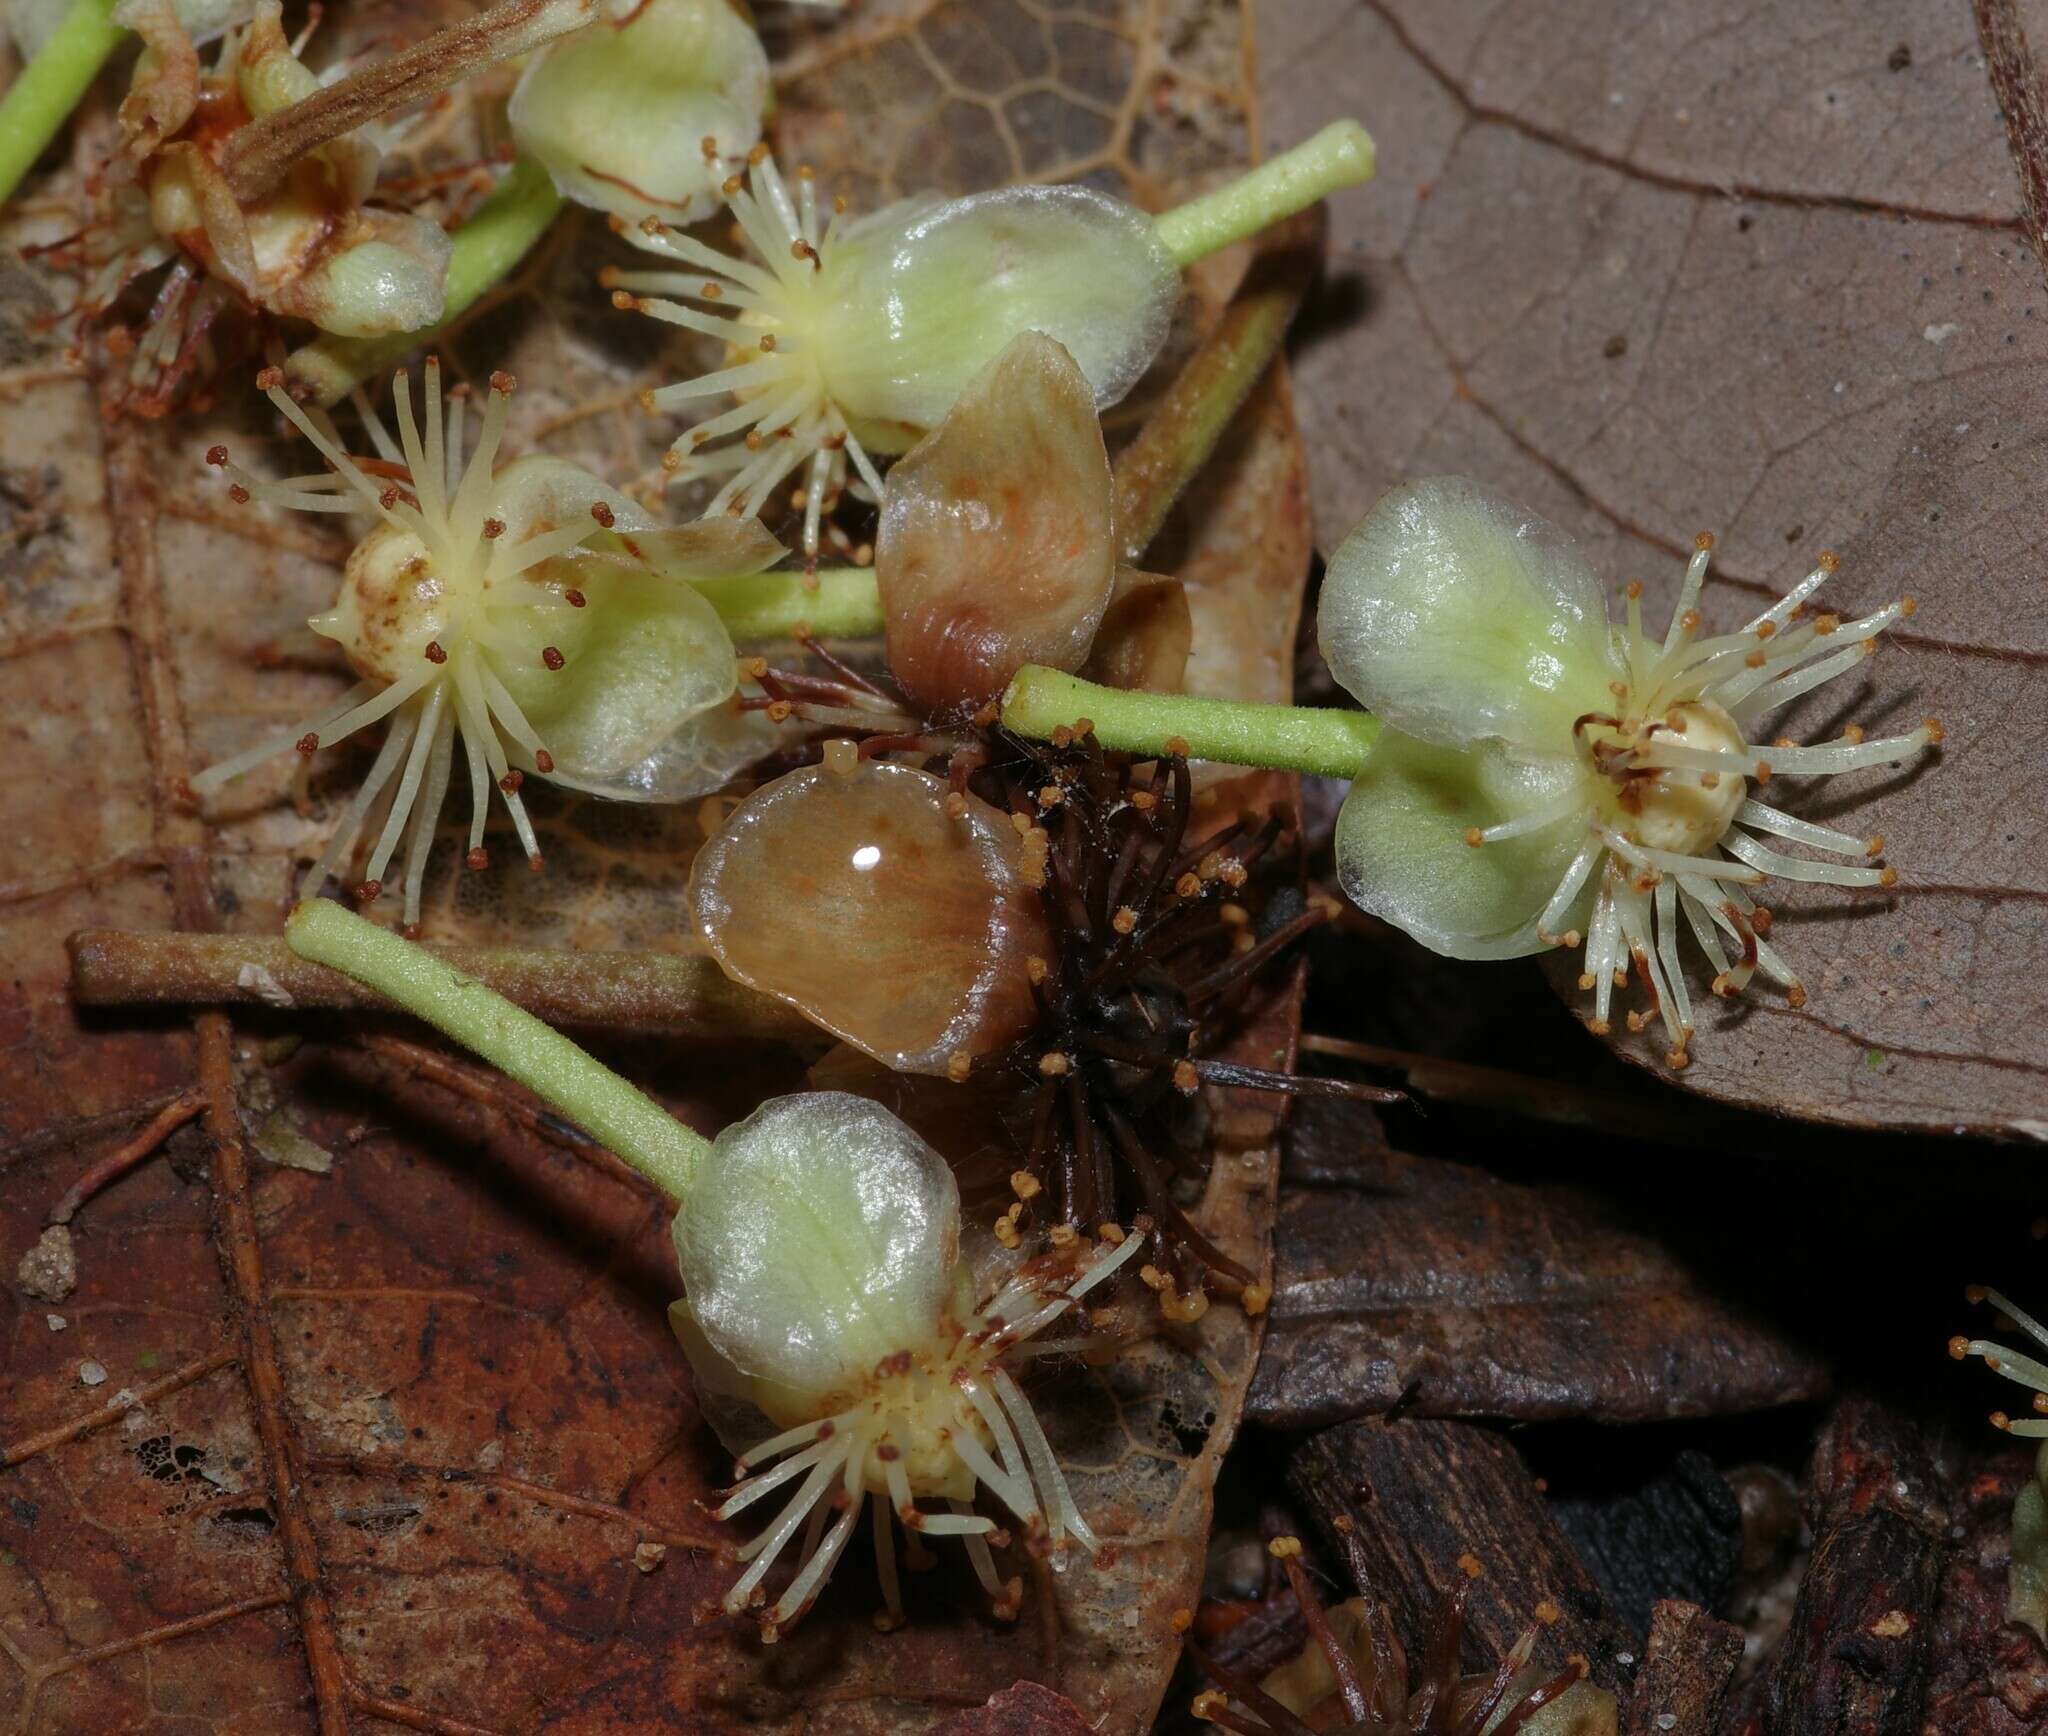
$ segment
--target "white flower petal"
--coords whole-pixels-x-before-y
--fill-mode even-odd
[[[1410,735],[1451,747],[1495,736],[1547,755],[1568,751],[1573,720],[1613,703],[1607,684],[1622,672],[1613,661],[1601,586],[1562,531],[1465,479],[1438,476],[1391,489],[1331,557],[1319,604],[1320,648],[1339,682],[1381,719]]]
[[[1393,924],[1441,955],[1470,959],[1507,958],[1540,951],[1535,921],[1564,877],[1584,839],[1587,829],[1575,794],[1583,788],[1588,809],[1598,791],[1584,787],[1588,774],[1568,757],[1520,760],[1496,742],[1464,750],[1435,746],[1388,728],[1381,733],[1340,814],[1335,841],[1340,880],[1347,895],[1363,909]],[[1498,826],[1549,807],[1567,808],[1556,821],[1524,834],[1474,846],[1466,842],[1468,829]]]
[[[946,1163],[900,1120],[866,1099],[832,1091],[778,1097],[717,1136],[672,1230],[690,1310],[711,1347],[737,1371],[822,1397],[855,1389],[887,1355],[929,1341],[956,1286],[960,1223],[958,1188]]]

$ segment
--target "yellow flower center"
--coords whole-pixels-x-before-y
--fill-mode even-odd
[[[1643,765],[1642,759],[1655,743],[1744,757],[1750,752],[1733,717],[1720,705],[1704,700],[1676,704],[1654,716],[1595,717],[1582,724],[1581,738],[1608,784],[1600,804],[1602,822],[1645,848],[1694,857],[1708,854],[1728,829],[1747,794],[1747,780],[1733,772]]]

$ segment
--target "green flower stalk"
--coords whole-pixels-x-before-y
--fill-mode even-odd
[[[1352,779],[1335,838],[1340,879],[1352,900],[1445,956],[1485,960],[1582,945],[1595,1032],[1607,1032],[1613,993],[1635,970],[1652,1005],[1628,1018],[1633,1031],[1661,1018],[1670,1066],[1685,1066],[1695,1020],[1677,945],[1682,921],[1713,968],[1713,993],[1735,995],[1760,971],[1803,1003],[1801,979],[1769,941],[1770,913],[1748,895],[1768,877],[1853,888],[1894,886],[1879,837],[1858,837],[1798,818],[1762,798],[1774,778],[1829,775],[1906,760],[1943,739],[1939,722],[1879,740],[1852,726],[1835,742],[1760,741],[1756,728],[1771,711],[1862,665],[1883,630],[1914,609],[1907,598],[1851,622],[1807,606],[1839,564],[1830,553],[1786,596],[1735,633],[1701,638],[1698,605],[1713,538],[1700,537],[1667,632],[1658,640],[1643,633],[1639,585],[1630,585],[1625,625],[1610,626],[1600,585],[1561,531],[1464,480],[1439,477],[1392,490],[1333,555],[1320,600],[1319,640],[1331,670],[1367,713],[1253,705],[1099,687],[1047,668],[1022,669],[1004,697],[1003,723],[1039,739],[1086,718],[1103,745],[1139,754],[1172,752]],[[1789,855],[1766,838],[1801,845],[1809,854]]]
[[[56,30],[28,59],[0,101],[0,203],[4,203],[55,136],[127,32],[112,22],[115,0],[73,0]]]
[[[854,473],[878,497],[882,482],[870,453],[902,453],[939,422],[971,380],[1022,332],[1037,331],[1061,344],[1081,367],[1100,407],[1117,402],[1142,376],[1166,338],[1187,264],[1374,173],[1373,143],[1356,121],[1339,122],[1228,187],[1158,218],[1084,187],[1025,185],[948,201],[921,196],[848,221],[842,200],[825,210],[808,169],[787,182],[762,146],[721,187],[753,259],[722,253],[652,216],[613,225],[663,264],[653,271],[605,271],[615,304],[723,341],[727,365],[643,396],[649,410],[664,411],[730,394],[735,407],[696,423],[671,447],[667,464],[675,481],[723,477],[706,515],[758,513],[803,466],[804,552],[815,555],[824,505]]]
[[[894,1535],[959,1537],[1001,1614],[1016,1615],[1022,1581],[999,1579],[991,1551],[1010,1536],[971,1504],[985,1485],[1039,1546],[1096,1545],[1016,1375],[1036,1336],[1138,1253],[1146,1238],[1106,1226],[1098,1242],[1065,1230],[1048,1252],[1017,1267],[977,1305],[974,1273],[960,1251],[960,1197],[950,1168],[916,1133],[876,1103],[840,1092],[778,1097],[707,1142],[566,1038],[421,949],[325,901],[294,910],[286,934],[295,953],[366,983],[504,1071],[596,1137],[679,1207],[671,1231],[685,1294],[670,1316],[695,1373],[698,1402],[738,1456],[737,1485],[717,1514],[732,1519],[780,1489],[787,1498],[769,1527],[737,1553],[748,1566],[724,1599],[729,1613],[758,1609],[765,1638],[775,1639],[813,1603],[865,1510],[870,1510],[887,1627],[903,1618]],[[802,1530],[795,1577],[771,1604],[763,1582]]]

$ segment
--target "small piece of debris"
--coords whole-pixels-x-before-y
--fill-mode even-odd
[[[75,1247],[70,1230],[65,1225],[52,1225],[45,1229],[33,1247],[21,1257],[17,1270],[17,1282],[23,1293],[33,1299],[53,1303],[63,1303],[76,1288],[78,1272]]]
[[[82,1384],[88,1387],[97,1387],[103,1384],[108,1378],[107,1370],[97,1361],[87,1360],[79,1365],[78,1376]]]
[[[236,988],[252,993],[260,1000],[275,1007],[290,1009],[296,1005],[295,999],[266,967],[245,961],[238,970],[235,982]]]
[[[68,1320],[61,1314],[51,1313],[45,1316],[48,1329],[54,1333],[66,1330],[68,1326]]]
[[[1875,1637],[1890,1639],[1905,1637],[1911,1630],[1912,1622],[1903,1610],[1893,1609],[1873,1623],[1869,1631]]]
[[[643,1574],[651,1573],[661,1566],[667,1554],[667,1546],[657,1542],[643,1541],[636,1546],[634,1553],[634,1565]]]
[[[504,1447],[502,1442],[494,1438],[483,1445],[478,1451],[475,1457],[475,1463],[479,1469],[486,1471],[496,1471],[502,1465],[504,1458]]]
[[[318,1174],[330,1173],[334,1161],[331,1153],[304,1134],[286,1110],[280,1107],[267,1114],[248,1129],[252,1146],[261,1157],[277,1166]]]
[[[1940,345],[1963,329],[1960,323],[1948,322],[1937,324],[1929,324],[1923,328],[1922,337],[1931,344]]]

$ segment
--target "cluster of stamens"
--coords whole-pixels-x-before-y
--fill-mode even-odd
[[[1858,726],[1828,744],[1752,743],[1751,732],[1764,715],[1858,667],[1876,648],[1877,635],[1915,609],[1909,597],[1852,622],[1805,607],[1839,565],[1831,552],[1788,594],[1735,633],[1701,639],[1698,603],[1714,540],[1704,532],[1696,542],[1670,626],[1660,644],[1643,635],[1639,582],[1628,586],[1624,678],[1613,682],[1614,708],[1578,717],[1572,744],[1585,773],[1559,800],[1499,825],[1465,834],[1475,848],[1577,818],[1585,836],[1537,922],[1542,940],[1586,952],[1580,987],[1596,994],[1592,1028],[1608,1031],[1613,991],[1637,972],[1651,1006],[1628,1015],[1631,1031],[1661,1017],[1672,1067],[1686,1066],[1695,1020],[1677,945],[1681,916],[1713,968],[1712,991],[1723,998],[1739,994],[1759,970],[1800,1006],[1806,994],[1796,971],[1768,941],[1772,914],[1744,891],[1770,878],[1855,888],[1890,888],[1897,871],[1875,863],[1884,840],[1851,835],[1798,818],[1750,794],[1778,776],[1822,776],[1897,761],[1943,739],[1935,719],[1906,734],[1871,741]],[[1586,933],[1563,927],[1597,868],[1595,897]],[[1768,836],[1796,843],[1834,860],[1788,855],[1764,842]]]
[[[2033,1391],[2031,1408],[2037,1415],[2027,1419],[2014,1419],[2004,1412],[1994,1412],[1989,1419],[1995,1427],[2017,1436],[2048,1438],[2048,1363],[1990,1341],[1957,1335],[1949,1341],[1949,1352],[1957,1361],[1978,1355],[1995,1372]],[[2048,1352],[2048,1329],[1996,1290],[1972,1284],[1965,1293],[1971,1303],[1987,1303],[2006,1316],[2042,1349]]]
[[[612,227],[643,249],[685,269],[630,272],[607,267],[600,279],[617,305],[721,341],[727,347],[727,365],[702,376],[642,393],[648,411],[665,411],[729,393],[737,404],[688,428],[670,447],[663,466],[675,482],[725,476],[705,513],[758,514],[789,475],[805,462],[803,549],[816,556],[823,517],[846,486],[849,462],[876,499],[882,478],[827,389],[818,316],[830,291],[828,267],[844,199],[836,198],[822,227],[814,173],[800,167],[793,192],[762,144],[720,186],[739,234],[757,260],[721,253],[651,216],[635,224],[615,216]],[[716,158],[715,140],[705,139],[707,160]]]
[[[190,779],[194,792],[203,795],[290,747],[306,758],[387,717],[391,724],[369,772],[302,882],[300,896],[312,897],[347,861],[374,808],[384,804],[358,895],[367,902],[380,896],[393,856],[403,841],[404,922],[417,924],[426,861],[451,779],[455,740],[461,737],[471,778],[472,814],[466,861],[473,871],[489,866],[483,839],[492,787],[500,793],[531,867],[542,867],[541,849],[520,792],[525,774],[508,759],[506,738],[521,746],[542,775],[554,770],[553,758],[492,666],[512,650],[499,607],[531,604],[530,595],[506,593],[510,581],[575,548],[603,527],[602,516],[507,542],[504,522],[490,515],[493,470],[515,384],[510,374],[493,373],[475,449],[464,457],[466,388],[450,391],[444,416],[438,361],[426,365],[424,429],[416,423],[406,373],[395,379],[396,441],[360,395],[358,405],[378,456],[351,457],[331,421],[292,400],[276,367],[259,374],[259,388],[327,462],[324,471],[266,481],[232,462],[224,445],[211,448],[206,460],[228,474],[231,499],[314,513],[371,513],[380,523],[351,559],[364,619],[401,621],[410,610],[432,610],[433,637],[362,627],[343,642],[361,679],[339,699]],[[408,556],[388,574],[376,569],[379,547]],[[540,652],[544,666],[559,673],[563,655],[551,645]],[[581,607],[581,594],[568,587],[560,599]]]
[[[759,1619],[770,1641],[807,1611],[849,1542],[867,1495],[884,1606],[877,1625],[893,1628],[904,1616],[894,1532],[900,1523],[912,1545],[911,1566],[927,1564],[917,1543],[927,1537],[958,1536],[998,1615],[1014,1619],[1021,1602],[1021,1581],[1000,1578],[992,1552],[1012,1543],[1012,1533],[972,1508],[972,1488],[985,1485],[1016,1519],[1025,1547],[1041,1554],[1061,1550],[1069,1538],[1091,1552],[1098,1547],[1013,1370],[1031,1358],[1084,1348],[1086,1335],[1059,1341],[1033,1340],[1139,1252],[1146,1238],[1105,1224],[1098,1245],[1086,1246],[1072,1233],[1023,1266],[966,1321],[943,1320],[929,1342],[897,1351],[874,1370],[864,1393],[822,1420],[804,1422],[762,1442],[738,1459],[739,1483],[715,1515],[728,1520],[792,1482],[798,1489],[769,1527],[737,1552],[750,1566],[727,1595],[724,1607],[733,1614],[768,1603],[761,1583],[801,1529],[797,1576]],[[918,1506],[919,1494],[947,1489],[944,1513]]]

